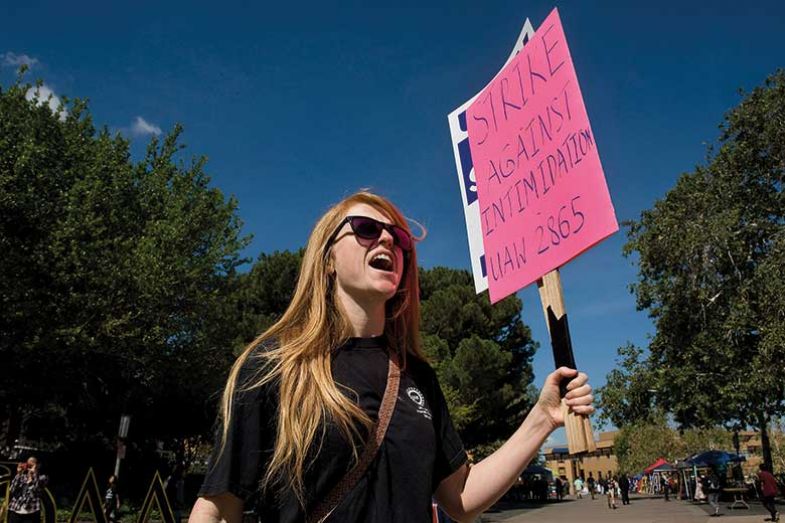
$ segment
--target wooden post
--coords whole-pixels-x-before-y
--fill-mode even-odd
[[[537,282],[540,297],[554,352],[555,363],[557,368],[564,365],[576,368],[570,340],[559,272],[558,269],[550,272]],[[575,454],[595,451],[596,447],[590,422],[587,416],[568,413],[568,408],[562,399],[562,410],[565,420],[565,427],[567,435],[569,454]],[[565,393],[566,382],[562,386],[562,394]]]

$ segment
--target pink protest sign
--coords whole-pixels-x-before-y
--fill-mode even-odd
[[[492,304],[521,289],[562,265],[618,230],[618,226],[592,131],[558,12],[555,8],[515,59],[510,61],[467,111],[468,136],[476,175],[490,296]]]

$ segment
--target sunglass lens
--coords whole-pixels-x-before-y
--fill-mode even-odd
[[[382,228],[380,223],[370,218],[362,217],[354,217],[351,221],[352,230],[361,238],[369,240],[374,240],[379,238]]]
[[[393,226],[392,229],[394,233],[395,242],[405,251],[411,250],[412,244],[411,238],[407,232],[402,228],[398,226]]]

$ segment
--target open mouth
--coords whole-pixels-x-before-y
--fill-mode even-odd
[[[371,267],[378,270],[386,272],[392,272],[394,268],[393,262],[391,258],[388,254],[384,253],[376,254],[370,262]]]

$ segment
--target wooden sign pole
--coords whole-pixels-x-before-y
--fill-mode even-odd
[[[566,366],[576,368],[574,357],[572,350],[563,297],[560,275],[558,269],[550,272],[537,281],[538,288],[545,317],[551,339],[556,367]],[[568,412],[568,408],[562,399],[562,412],[564,416],[567,436],[569,453],[574,454],[596,451],[596,447],[589,418],[583,415],[578,415]],[[567,379],[561,385],[562,397],[566,392]]]

